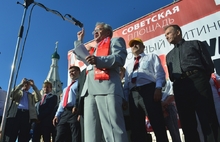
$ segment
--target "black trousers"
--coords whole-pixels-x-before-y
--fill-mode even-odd
[[[78,115],[72,113],[72,109],[65,109],[65,110],[61,116],[60,121],[59,121],[57,126],[56,129],[57,130],[56,135],[55,142],[81,142],[80,137],[80,124],[77,120]],[[71,135],[71,140],[69,140],[69,135]],[[71,133],[68,132],[70,131]]]
[[[51,142],[52,127],[54,126],[45,126],[40,123],[35,123],[33,127],[34,127],[33,130],[33,135],[32,142],[40,142],[41,136],[42,134],[43,138],[43,141],[46,142]]]
[[[15,117],[13,118],[7,118],[6,121],[5,127],[4,142],[15,142],[18,136],[18,142],[29,142],[30,136],[30,131],[31,125],[29,117],[29,111],[27,110],[25,111],[18,109]]]
[[[178,112],[183,132],[185,137],[185,141],[188,142],[200,142],[199,136],[197,130],[197,126],[196,113],[198,117],[201,124],[201,126],[203,133],[205,142],[215,142],[220,141],[219,136],[219,125],[218,123],[214,105],[213,97],[211,89],[209,82],[209,79],[206,74],[200,71],[195,74],[192,75],[187,78],[177,80],[173,82],[174,95]]]
[[[157,142],[168,142],[167,134],[166,132],[164,118],[163,116],[161,103],[160,101],[156,102],[154,101],[155,83],[151,83],[146,85],[136,88],[138,89],[133,89],[130,91],[129,100],[129,107],[131,119],[131,140],[134,142],[147,142],[147,135],[145,123],[145,118],[148,114],[149,121],[150,119],[151,124],[156,136]]]

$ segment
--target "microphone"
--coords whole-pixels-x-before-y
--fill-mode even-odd
[[[34,3],[34,0],[25,0],[25,4],[26,8],[33,3]]]
[[[65,14],[64,18],[65,17],[67,16],[73,20],[75,25],[80,27],[81,29],[83,26],[83,24],[79,21],[77,20],[69,14]]]

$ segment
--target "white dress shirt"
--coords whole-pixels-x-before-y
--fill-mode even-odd
[[[158,87],[162,88],[165,83],[165,73],[160,61],[159,57],[155,54],[149,54],[141,53],[140,55],[141,57],[139,61],[139,66],[137,70],[137,80],[135,84],[134,85],[131,81],[133,72],[133,69],[135,61],[131,62],[126,68],[125,78],[124,91],[125,98],[128,99],[129,90],[136,86],[141,86],[154,82],[156,83],[156,88]]]
[[[76,102],[76,96],[78,89],[77,90],[78,85],[78,81],[77,79],[75,83],[73,83],[73,84],[70,88],[69,94],[67,95],[69,95],[68,97],[67,106],[65,107],[74,107]],[[63,94],[62,98],[59,104],[59,106],[55,115],[55,116],[60,117],[60,116],[63,112],[64,110],[63,106],[63,102],[66,91],[68,87],[68,85],[65,89],[64,87]]]

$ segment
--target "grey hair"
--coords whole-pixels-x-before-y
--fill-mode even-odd
[[[111,26],[110,25],[103,22],[97,22],[95,26],[101,25],[104,29],[110,32],[110,37],[114,36],[113,35],[113,31]]]

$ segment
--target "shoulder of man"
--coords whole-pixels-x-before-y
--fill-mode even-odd
[[[75,41],[74,42],[74,47],[77,47],[81,45],[82,43],[82,41],[77,40]]]
[[[170,57],[168,56],[172,57],[174,53],[173,54],[174,50],[175,47],[174,47],[167,53],[166,58]]]
[[[156,58],[159,57],[157,54],[153,53],[144,53],[140,54],[143,55],[140,57],[145,57],[149,58],[149,56],[152,60],[152,58]]]
[[[145,55],[151,55],[149,56],[159,57],[157,54],[153,53],[148,53],[146,54],[145,52]]]
[[[52,93],[51,93],[47,95],[50,97],[56,97],[58,96]]]
[[[197,40],[189,40],[184,42],[187,44],[191,44],[189,45],[197,46],[199,42],[200,43],[203,43],[201,41]]]
[[[58,96],[54,94],[51,94],[51,96],[49,98],[54,101],[57,102],[58,98]]]
[[[125,42],[124,38],[120,37],[113,37],[112,39],[111,37],[111,42],[122,41],[125,43]]]

